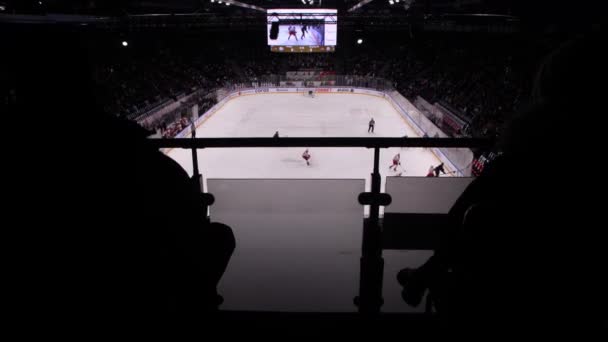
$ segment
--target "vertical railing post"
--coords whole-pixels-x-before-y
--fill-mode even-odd
[[[200,194],[202,208],[201,208],[206,218],[208,214],[208,209],[209,205],[206,200],[203,199],[204,191],[204,183],[202,177],[199,170],[198,161],[197,148],[193,146],[191,150],[192,154],[193,175],[191,179],[192,181],[192,185],[195,191]],[[191,126],[191,131],[192,139],[196,139],[196,129],[193,123]]]
[[[384,265],[384,261],[382,257],[381,230],[379,223],[379,203],[377,202],[370,204],[369,219],[364,221],[362,249],[362,256],[360,260],[360,281],[359,296],[355,298],[355,304],[359,307],[359,312],[369,314],[379,313],[383,303],[382,292],[382,288]],[[374,161],[373,172],[371,175],[371,193],[374,198],[380,196],[381,178],[379,171],[379,147],[374,147]]]
[[[193,178],[200,176],[200,174],[198,164],[198,160],[197,151],[196,147],[193,146],[191,150],[192,154],[193,170]],[[192,124],[191,133],[192,139],[196,139],[196,130],[194,126],[194,124]],[[202,190],[202,187],[198,189]]]

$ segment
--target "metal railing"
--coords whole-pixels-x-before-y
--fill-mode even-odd
[[[383,303],[382,288],[384,269],[384,260],[382,254],[382,233],[379,221],[380,206],[386,206],[391,202],[390,194],[381,193],[381,177],[379,170],[380,149],[392,147],[447,148],[481,148],[493,146],[493,141],[484,139],[460,138],[360,138],[314,138],[310,137],[292,138],[198,138],[194,136],[190,138],[166,139],[149,139],[148,143],[155,148],[183,148],[192,150],[193,184],[197,191],[204,192],[202,185],[202,176],[199,171],[197,149],[218,148],[257,148],[261,147],[270,148],[293,147],[357,147],[373,149],[374,154],[371,177],[371,191],[367,193],[361,193],[358,198],[360,205],[370,205],[368,222],[363,227],[362,256],[360,260],[360,272],[359,295],[353,300],[360,313],[378,314]],[[212,201],[210,201],[202,209],[205,213]],[[213,198],[206,193],[205,198]]]
[[[295,137],[284,138],[187,138],[165,139],[149,139],[147,143],[156,148],[183,148],[190,149],[223,148],[290,147],[352,147],[375,148],[404,147],[433,148],[461,148],[472,147],[476,148],[491,147],[493,143],[493,140],[473,138],[408,138],[392,137],[388,138],[344,137],[327,137],[323,138],[313,137]]]

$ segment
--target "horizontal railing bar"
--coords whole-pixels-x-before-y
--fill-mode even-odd
[[[371,148],[408,147],[431,148],[479,148],[490,147],[494,145],[494,141],[490,139],[466,138],[385,138],[331,137],[317,138],[319,137],[290,137],[286,138],[187,138],[165,139],[149,139],[148,143],[156,148],[195,148],[199,149],[208,148],[287,147],[356,147]]]

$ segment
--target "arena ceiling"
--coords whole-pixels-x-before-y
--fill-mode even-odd
[[[54,0],[0,0],[4,13],[23,14],[57,13],[70,14],[105,15],[143,14],[160,13],[182,13],[205,12],[232,13],[238,14],[244,11],[258,11],[270,8],[336,8],[341,12],[347,13],[350,9],[353,12],[377,11],[384,12],[447,12],[463,13],[467,11],[481,13],[489,11],[493,13],[507,14],[511,9],[512,0],[503,1],[493,0],[227,0],[233,2],[233,6],[226,6],[226,1],[216,0]],[[250,5],[250,8],[236,4]]]
[[[410,20],[425,20],[429,18],[436,20],[470,17],[476,20],[484,16],[485,20],[516,18],[534,24],[546,22],[559,25],[568,25],[602,18],[604,11],[597,9],[603,1],[583,0],[567,4],[546,0],[368,0],[146,0],[0,0],[0,21],[11,15],[41,15],[62,14],[86,16],[114,17],[121,18],[134,16],[167,15],[201,15],[214,18],[226,18],[233,21],[241,17],[255,21],[264,20],[264,10],[271,8],[336,8],[343,23],[347,21],[366,23],[373,19],[391,18],[387,22]]]

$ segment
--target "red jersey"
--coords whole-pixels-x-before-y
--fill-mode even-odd
[[[393,164],[399,164],[400,160],[400,155],[396,155],[393,159]]]

